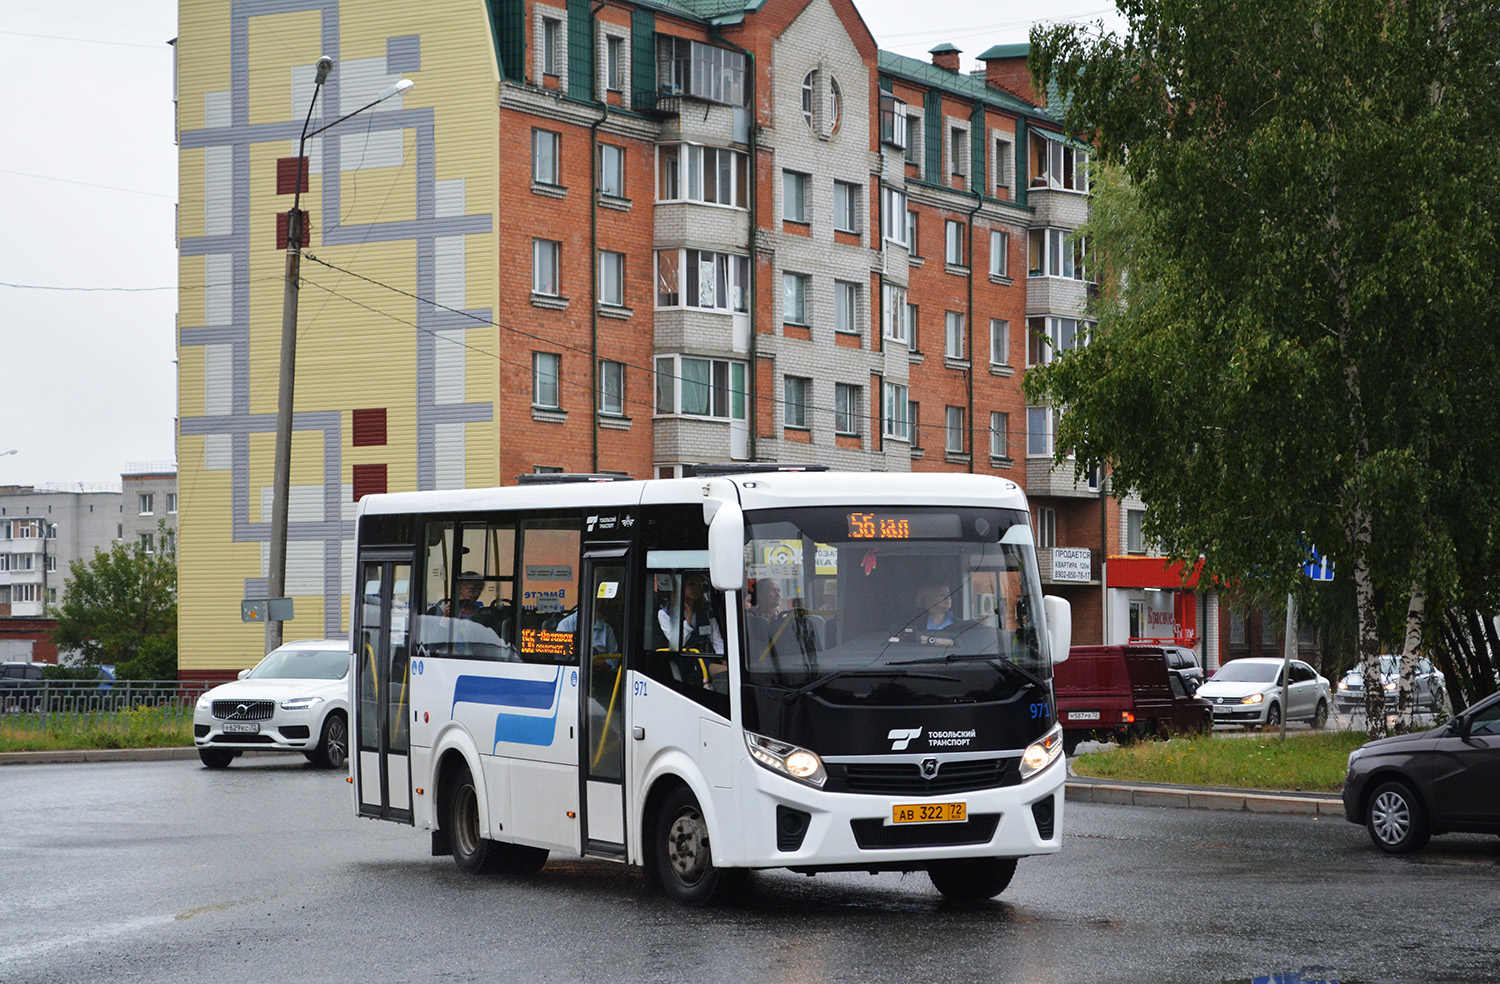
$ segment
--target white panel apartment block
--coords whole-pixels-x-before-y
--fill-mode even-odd
[[[204,300],[205,308],[203,325],[208,326],[229,325],[232,319],[233,283],[233,253],[205,254],[204,289]]]
[[[466,207],[466,193],[465,178],[435,181],[435,217],[442,218],[464,216]]]
[[[465,402],[465,388],[466,350],[464,346],[465,331],[460,329],[434,331],[434,402],[438,404],[460,404]]]
[[[233,406],[233,347],[228,343],[204,345],[205,367],[205,416],[226,416],[231,414]]]
[[[232,466],[232,436],[228,434],[209,434],[204,436],[204,462],[203,466],[205,471],[229,471]]]
[[[465,238],[460,236],[434,238],[434,299],[437,304],[462,311],[465,306]]]
[[[464,423],[440,423],[435,425],[434,444],[436,471],[434,489],[461,489],[466,487],[464,433]]]
[[[232,183],[232,148],[228,146],[213,146],[205,148],[204,192],[204,235],[227,235],[233,233],[232,220],[233,216],[232,207],[233,190]]]

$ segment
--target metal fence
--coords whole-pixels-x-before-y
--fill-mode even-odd
[[[191,724],[196,699],[217,683],[206,681],[42,681],[29,682],[25,689],[10,689],[0,692],[0,727],[7,731],[72,732],[91,729],[128,730],[134,724],[148,718],[152,727],[177,727]]]

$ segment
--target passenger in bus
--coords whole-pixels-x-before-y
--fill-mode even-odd
[[[943,583],[930,583],[919,589],[916,598],[917,607],[925,614],[924,627],[926,631],[935,631],[949,628],[955,625],[956,621],[952,613],[952,591]]]
[[[750,579],[747,585],[747,597],[750,607],[747,611],[745,619],[749,661],[754,663],[777,655],[776,645],[780,631],[784,626],[780,611],[782,596],[780,586],[773,578]]]
[[[466,619],[471,619],[484,607],[479,598],[485,584],[481,575],[471,571],[465,571],[458,577],[458,599],[446,598],[429,606],[427,614]]]
[[[725,649],[723,632],[705,590],[702,574],[688,573],[682,577],[682,610],[680,619],[672,617],[670,596],[665,600],[657,614],[658,625],[666,640],[667,648],[674,650],[692,650],[702,653],[724,654]]]
[[[616,654],[621,652],[616,631],[609,623],[596,616],[593,621],[591,637],[591,651],[593,655]],[[578,623],[578,610],[575,609],[558,621],[555,631],[562,633],[572,633],[576,631]]]

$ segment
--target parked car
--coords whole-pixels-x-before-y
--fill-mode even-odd
[[[44,664],[20,661],[7,661],[0,664],[0,710],[28,710],[36,706],[40,699],[41,683]]]
[[[1328,680],[1317,673],[1312,666],[1300,660],[1290,660],[1290,682],[1284,711],[1281,674],[1283,659],[1271,657],[1248,657],[1236,659],[1224,664],[1199,689],[1196,695],[1211,703],[1214,724],[1226,724],[1279,726],[1284,713],[1287,721],[1305,720],[1315,728],[1322,728],[1326,722],[1331,702]]]
[[[1435,712],[1446,707],[1445,677],[1425,656],[1416,659],[1416,674],[1413,687],[1413,707],[1419,709],[1427,709]],[[1357,664],[1338,682],[1334,704],[1342,712],[1365,709],[1363,668]],[[1395,711],[1401,656],[1388,654],[1378,657],[1386,711]]]
[[[1375,846],[1395,855],[1418,850],[1432,835],[1453,832],[1500,833],[1500,694],[1493,695],[1459,714],[1438,728],[1371,741],[1350,753],[1343,793],[1345,816],[1351,822],[1365,825]]]
[[[1071,755],[1081,740],[1093,738],[1126,741],[1134,738],[1207,730],[1211,724],[1209,706],[1192,696],[1192,688],[1180,672],[1169,667],[1164,647],[1147,645],[1072,646],[1068,660],[1055,666],[1053,680],[1058,721],[1063,726],[1064,750]]]
[[[1196,654],[1190,647],[1177,645],[1163,645],[1162,648],[1166,656],[1168,668],[1179,673],[1188,687],[1189,693],[1195,693],[1205,680],[1205,674]]]
[[[194,738],[202,763],[209,768],[224,768],[244,750],[297,750],[320,767],[341,768],[347,762],[349,734],[348,684],[349,644],[342,640],[307,640],[285,644],[267,655],[251,670],[241,672],[239,680],[210,689],[197,700],[194,716]]]

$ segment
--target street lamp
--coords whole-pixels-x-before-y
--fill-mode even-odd
[[[325,55],[317,60],[314,81],[315,87],[299,140],[293,208],[287,215],[286,257],[278,398],[276,424],[268,592],[269,599],[278,600],[285,596],[286,553],[288,538],[289,487],[301,247],[303,214],[300,209],[300,190],[306,171],[305,144],[307,140],[384,101],[409,89],[415,84],[412,80],[402,79],[383,90],[371,102],[309,133],[308,128],[318,94],[334,66],[333,59]],[[282,644],[282,620],[268,618],[266,622],[266,652]]]

